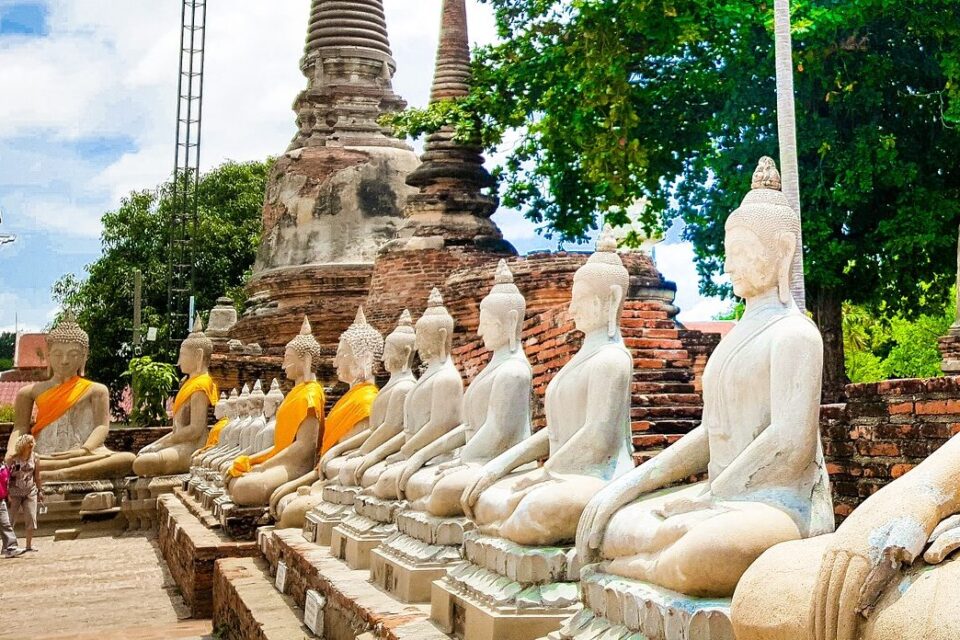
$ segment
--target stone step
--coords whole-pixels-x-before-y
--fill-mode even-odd
[[[269,534],[269,540],[266,545],[266,556],[274,573],[282,561],[286,569],[286,590],[302,608],[306,604],[307,592],[315,591],[326,601],[322,611],[324,640],[354,640],[358,635],[370,632],[375,640],[450,640],[430,620],[429,605],[404,604],[370,583],[370,571],[352,569],[344,562],[332,556],[329,549],[304,540],[299,529],[278,529]]]
[[[224,640],[304,640],[316,638],[302,622],[303,612],[296,604],[293,599],[278,592],[269,573],[269,566],[265,560],[258,558],[226,558],[217,561],[214,578],[214,596],[213,627],[217,638]]]

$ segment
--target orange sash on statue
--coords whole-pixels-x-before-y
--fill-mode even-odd
[[[74,377],[57,386],[50,388],[39,395],[34,401],[37,408],[37,416],[30,433],[35,437],[44,429],[64,415],[82,398],[92,382],[79,376]]]
[[[248,472],[255,465],[264,463],[292,444],[302,423],[313,410],[322,426],[323,422],[325,400],[322,386],[316,380],[296,385],[287,396],[277,411],[273,447],[264,453],[253,456],[239,456],[234,462],[229,472],[234,477],[238,477]]]
[[[222,418],[211,428],[206,442],[204,447],[197,452],[201,453],[213,448],[218,444],[221,431],[231,419],[228,418]]]
[[[201,391],[207,395],[211,406],[216,405],[219,397],[219,391],[216,384],[209,374],[203,374],[183,383],[175,398],[173,406],[173,415],[176,416],[185,403],[189,401],[190,397],[195,393]]]
[[[374,383],[363,383],[352,388],[334,405],[326,419],[323,434],[320,452],[321,456],[339,442],[341,438],[352,430],[360,421],[369,417],[372,405],[379,391]]]

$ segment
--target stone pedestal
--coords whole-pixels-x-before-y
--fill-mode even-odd
[[[39,516],[38,523],[41,529],[56,528],[68,524],[75,524],[82,521],[90,521],[113,520],[120,512],[120,504],[127,480],[121,479],[61,482],[47,482],[43,483],[44,503],[47,507],[47,512]]]
[[[585,640],[597,638],[623,639],[640,637],[667,640],[735,640],[729,616],[731,599],[706,599],[690,597],[670,590],[604,573],[595,564],[584,569],[581,580],[584,608],[562,626],[559,632],[550,635],[553,640]]]
[[[352,513],[355,499],[361,488],[356,486],[346,487],[339,485],[329,485],[323,487],[322,494],[323,501],[313,509],[306,514],[303,530],[303,535],[305,539],[321,546],[329,546],[331,542],[332,531],[342,520],[345,515]]]
[[[332,556],[345,560],[350,569],[368,569],[370,565],[370,552],[397,530],[395,522],[396,514],[407,506],[405,501],[382,500],[373,496],[357,495],[354,505],[354,513],[345,515],[340,524],[333,528],[330,546]]]
[[[463,552],[466,561],[452,567],[443,578],[434,582],[431,599],[431,617],[444,632],[473,640],[497,640],[503,638],[514,640],[534,640],[555,631],[580,609],[578,588],[579,570],[573,558],[573,549],[557,547],[526,547],[498,538],[483,536],[474,531],[464,533]]]
[[[162,495],[171,494],[174,489],[182,486],[189,476],[185,474],[161,476],[149,478],[130,478],[124,491],[120,505],[121,511],[127,522],[128,529],[133,530],[139,529],[146,530],[154,528],[157,523],[157,498]]]
[[[256,531],[258,527],[266,526],[272,523],[272,518],[267,507],[241,507],[232,503],[223,503],[218,518],[222,529],[232,540],[245,541],[251,541],[256,539]]]
[[[474,530],[475,524],[465,518],[438,518],[419,511],[407,510],[396,515],[397,531],[371,553],[371,581],[403,602],[412,603],[429,603],[431,599],[432,582],[444,576],[451,565],[460,561],[464,532]]]

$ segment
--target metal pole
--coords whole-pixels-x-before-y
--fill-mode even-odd
[[[140,269],[135,269],[134,274],[134,298],[133,321],[133,344],[135,348],[139,347],[141,343],[140,326],[141,328],[141,309],[142,287],[142,273]]]

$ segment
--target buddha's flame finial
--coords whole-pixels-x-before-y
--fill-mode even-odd
[[[768,189],[780,191],[782,187],[781,177],[774,160],[771,157],[765,156],[759,160],[757,168],[753,174],[751,188],[754,189]]]
[[[616,252],[617,248],[617,239],[610,224],[606,224],[603,229],[597,241],[596,250],[598,252]]]
[[[495,284],[512,284],[514,280],[513,274],[508,265],[505,259],[501,259],[498,264],[495,275]]]

